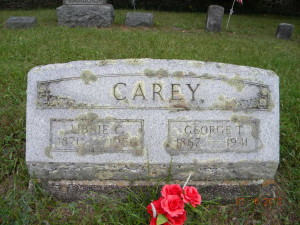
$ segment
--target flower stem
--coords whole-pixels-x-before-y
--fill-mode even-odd
[[[153,217],[156,218],[157,214],[156,208],[155,207],[153,203],[151,203],[151,205],[153,213]]]
[[[192,172],[191,172],[188,177],[185,183],[184,182],[183,189],[185,188],[185,187],[188,183],[190,179],[192,174],[194,173]]]

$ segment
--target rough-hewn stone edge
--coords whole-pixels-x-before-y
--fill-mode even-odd
[[[34,162],[27,162],[29,172],[32,178],[51,180],[59,180],[63,179],[72,180],[126,180],[130,181],[135,180],[160,179],[170,176],[170,179],[179,180],[185,180],[188,175],[192,172],[193,174],[193,179],[198,180],[216,181],[217,180],[251,180],[266,179],[264,180],[274,179],[275,174],[279,163],[275,161],[242,161],[237,163],[229,162],[218,163],[216,162],[196,162],[188,164],[169,163],[161,164],[151,164],[147,163],[141,164],[130,163],[110,164],[74,163]]]
[[[67,180],[35,180],[34,182],[30,180],[29,191],[34,192],[35,188],[34,184],[38,184],[52,196],[66,202],[81,200],[92,198],[96,200],[101,200],[101,197],[108,197],[118,199],[124,199],[131,189],[134,192],[142,191],[146,192],[150,188],[157,187],[161,188],[167,182],[159,181],[134,181],[118,180],[120,181],[111,180],[101,181],[97,180],[89,181]],[[242,180],[240,181],[190,181],[188,185],[196,187],[201,195],[203,201],[215,200],[224,203],[235,203],[237,198],[248,197],[275,197],[275,180]],[[182,181],[174,180],[167,183],[184,185]]]
[[[115,17],[114,8],[112,4],[99,4],[95,5],[63,5],[57,8],[56,7],[56,12],[58,20],[58,24],[61,26],[72,27],[108,27],[112,25]],[[95,20],[94,19],[92,24],[91,20],[86,18],[84,19],[83,20],[82,13],[81,11],[80,13],[80,9],[91,10],[93,16],[97,16],[97,17],[101,16],[101,19]],[[107,13],[107,16],[103,16],[106,15]],[[97,13],[95,12],[98,11]]]

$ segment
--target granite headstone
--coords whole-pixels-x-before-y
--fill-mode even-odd
[[[146,26],[150,27],[153,26],[153,22],[154,18],[153,13],[147,13],[133,12],[129,12],[128,14],[127,12],[125,23],[126,26],[137,27],[142,26]]]
[[[291,39],[294,28],[294,25],[285,23],[280,23],[278,26],[276,31],[276,35],[275,35],[277,39],[282,39],[287,40]]]
[[[6,22],[6,27],[8,28],[17,29],[28,28],[32,27],[36,25],[37,21],[36,17],[19,17],[11,16]]]
[[[206,27],[205,27],[207,31],[212,32],[220,32],[222,28],[222,21],[224,13],[224,8],[220,6],[216,5],[210,5],[208,9],[208,11],[206,23]]]
[[[114,10],[113,5],[107,4],[107,0],[64,0],[64,5],[57,8],[58,24],[62,26],[75,27],[106,27],[111,26],[114,20]]]
[[[213,193],[213,197],[233,198],[242,193],[238,184],[255,187],[255,191],[250,188],[248,194],[259,194],[265,183],[273,180],[279,161],[279,95],[278,76],[272,71],[249,67],[228,64],[181,60],[126,59],[122,60],[80,61],[34,67],[28,74],[26,144],[26,161],[31,176],[43,181],[44,188],[54,195],[66,200],[80,198],[90,190],[104,192],[128,186],[140,186],[147,185],[149,180],[170,177],[174,183],[183,182],[192,171],[193,174],[190,184],[199,187],[214,186],[205,197]],[[221,187],[220,191],[211,192]]]

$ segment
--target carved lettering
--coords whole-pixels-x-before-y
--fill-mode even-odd
[[[195,101],[195,93],[200,84],[197,84],[196,88],[194,89],[192,89],[191,84],[185,84],[188,86],[192,93],[192,101]]]
[[[136,97],[139,96],[143,98],[143,100],[146,100],[144,92],[142,88],[142,84],[140,83],[138,83],[137,87],[136,87],[133,95],[133,99],[134,101]]]
[[[235,152],[252,152],[258,150],[258,134],[253,134],[258,131],[258,124],[257,120],[245,121],[242,125],[238,125],[228,120],[203,121],[199,120],[191,121],[183,121],[169,120],[168,139],[167,151],[171,154],[180,154],[188,152],[194,153]]]
[[[114,85],[113,89],[113,93],[114,97],[118,100],[122,100],[126,99],[126,97],[122,98],[117,97],[116,90],[118,87],[118,85],[122,85],[126,87],[126,83],[118,83]]]
[[[50,142],[53,147],[52,152],[75,152],[80,155],[108,153],[121,152],[126,152],[134,154],[139,154],[142,152],[143,144],[143,120],[126,120],[114,119],[110,120],[102,119],[82,119],[78,120],[66,119],[51,119],[51,137]]]
[[[161,84],[155,83],[151,84],[153,85],[153,98],[151,99],[156,100],[155,95],[156,93],[160,98],[162,100],[164,100],[160,92],[161,92],[162,88]],[[159,89],[158,91],[156,87],[160,88]]]
[[[171,100],[180,100],[183,98],[177,96],[180,94],[180,88],[179,90],[180,84],[171,84]],[[178,98],[175,98],[176,95]]]
[[[82,94],[84,101],[80,99],[72,91],[63,93],[60,91],[70,88],[68,84],[67,79],[59,80],[37,82],[37,108],[43,108],[64,109],[66,108],[83,109],[87,108],[92,109],[110,108],[111,109],[121,109],[125,108],[138,109],[156,108],[168,110],[172,109],[181,110],[228,110],[232,111],[267,110],[270,105],[269,100],[269,87],[263,84],[251,83],[239,81],[245,86],[242,91],[231,93],[232,86],[220,79],[216,78],[207,78],[205,79],[186,76],[180,79],[173,77],[161,77],[159,83],[152,78],[132,75],[116,76],[104,75],[91,85],[84,85],[81,79],[72,78],[72,82],[82,90]],[[211,95],[206,95],[213,86],[218,89],[225,91],[221,94],[215,90]],[[95,93],[102,97],[95,98]],[[202,128],[204,133],[206,128]]]

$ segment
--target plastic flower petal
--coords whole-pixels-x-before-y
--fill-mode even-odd
[[[168,185],[169,184],[165,185],[164,185],[162,189],[161,193],[163,197],[167,197],[169,195],[176,195],[181,196],[182,192],[182,187],[181,189],[180,185],[176,184],[172,184]]]
[[[185,210],[184,209],[184,203],[182,199],[182,198],[177,195],[168,195],[161,200],[161,205],[164,211],[170,215],[172,217],[176,217],[183,214]]]
[[[200,205],[201,203],[201,196],[196,188],[192,186],[185,186],[183,192],[182,197],[184,202],[186,203],[190,203],[193,207],[196,207],[196,205]]]

